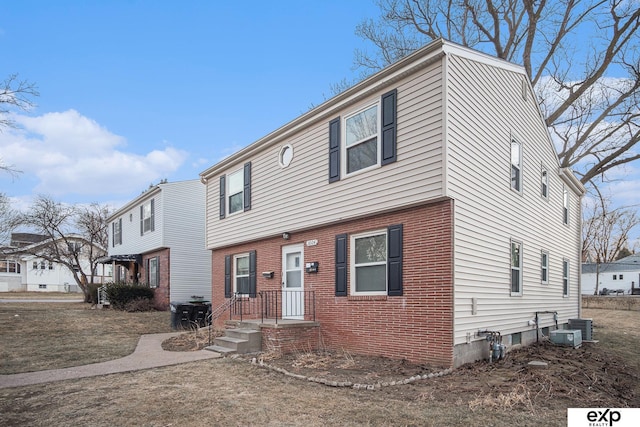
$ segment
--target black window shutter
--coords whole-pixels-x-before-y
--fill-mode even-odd
[[[122,218],[119,218],[119,231],[117,240],[118,244],[122,244]]]
[[[336,235],[335,258],[335,296],[347,296],[347,234]]]
[[[244,165],[244,211],[247,211],[251,209],[251,162],[249,162]]]
[[[257,279],[256,272],[256,250],[249,252],[249,294],[250,298],[256,298],[256,277]]]
[[[340,180],[340,117],[333,119],[329,124],[329,183]]]
[[[397,157],[396,142],[397,103],[397,89],[394,90],[382,95],[381,104],[382,102],[382,157],[381,164],[385,165],[396,161]]]
[[[231,257],[232,256],[229,255],[225,256],[225,273],[224,284],[225,298],[231,298],[232,294],[231,279],[231,272],[232,268],[231,264]]]
[[[220,219],[224,219],[225,218],[226,210],[225,199],[226,197],[225,192],[226,190],[225,175],[220,176],[220,210],[219,215]]]
[[[141,205],[140,208],[140,235],[142,236],[144,233],[144,214],[143,205]]]
[[[388,257],[387,261],[388,265],[388,296],[402,296],[403,294],[402,272],[403,268],[403,224],[388,226]]]
[[[113,222],[112,225],[112,247],[115,247],[115,239],[116,241],[115,232],[115,222]]]
[[[151,206],[151,210],[150,227],[150,231],[154,231],[155,227],[155,206],[154,199],[151,199],[151,203],[150,201]]]

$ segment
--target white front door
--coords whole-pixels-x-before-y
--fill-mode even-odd
[[[284,246],[282,252],[282,317],[290,319],[304,319],[304,281],[303,244]]]

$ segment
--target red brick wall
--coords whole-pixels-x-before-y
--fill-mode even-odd
[[[281,251],[283,246],[317,240],[317,246],[304,246],[304,262],[319,261],[319,272],[315,274],[304,273],[304,289],[316,291],[316,320],[320,322],[323,345],[329,349],[344,350],[359,354],[377,355],[448,367],[453,366],[453,200],[439,202],[395,212],[340,223],[298,233],[292,232],[289,240],[285,241],[281,236],[213,251],[212,301],[214,308],[224,302],[224,256],[257,250],[257,291],[281,289]],[[335,297],[335,235],[343,233],[352,234],[386,228],[394,224],[403,224],[403,296]],[[262,278],[262,271],[274,271],[274,279]]]
[[[307,327],[295,327],[275,328],[265,327],[261,328],[262,338],[262,351],[280,351],[285,354],[296,351],[303,352],[314,351],[319,349],[320,335],[320,329],[316,326],[311,326]]]
[[[148,284],[147,268],[149,259],[159,256],[160,280],[157,288],[155,288],[154,303],[157,309],[166,310],[169,308],[170,298],[170,250],[169,248],[158,251],[144,254],[142,258],[142,265],[140,269],[140,275],[139,282],[141,283]]]

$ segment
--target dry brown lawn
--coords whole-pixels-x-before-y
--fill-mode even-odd
[[[640,391],[637,373],[640,368],[639,312],[615,312],[607,310],[585,310],[583,317],[594,317],[596,339],[601,342],[578,350],[542,346],[533,351],[512,352],[504,363],[480,363],[458,369],[448,376],[370,391],[331,387],[297,379],[253,365],[242,359],[216,359],[150,370],[0,390],[0,426],[56,426],[79,425],[104,426],[334,426],[418,425],[423,426],[566,426],[566,407],[588,407],[599,404],[640,407]],[[125,321],[129,314],[83,309],[84,323],[75,312],[74,328],[103,319],[102,336],[110,333],[105,325],[128,324],[127,328],[116,328],[115,335],[121,334],[140,321]],[[531,371],[525,368],[531,354],[550,362],[550,371]],[[33,340],[34,328],[26,332],[14,324],[15,334],[11,339],[17,341]],[[7,306],[0,304],[0,327],[4,334]],[[40,346],[48,346],[52,340],[40,334]],[[169,320],[160,318],[160,323],[163,328]],[[556,381],[556,372],[567,372]],[[80,307],[64,306],[68,309],[80,311]],[[2,334],[0,342],[6,344],[6,336]],[[111,345],[116,345],[119,339],[110,339]],[[139,320],[152,322],[150,317]]]

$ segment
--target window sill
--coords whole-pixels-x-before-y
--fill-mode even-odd
[[[349,295],[348,297],[348,301],[386,301],[388,297],[386,296],[388,295]]]

